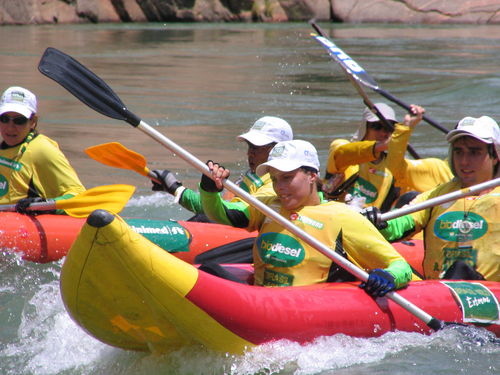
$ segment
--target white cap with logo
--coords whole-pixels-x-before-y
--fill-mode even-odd
[[[0,115],[9,112],[15,112],[20,114],[28,118],[30,118],[33,114],[37,112],[37,101],[36,97],[33,93],[26,89],[21,87],[9,87],[3,94],[0,100]]]
[[[363,123],[359,127],[355,134],[352,136],[351,141],[362,141],[366,134],[366,122],[378,122],[381,120],[369,109],[371,108],[366,107],[363,112]],[[395,112],[391,107],[384,103],[375,103],[374,105],[387,121],[393,121],[397,122]]]
[[[257,174],[261,176],[268,172],[270,168],[274,168],[284,172],[292,171],[301,167],[310,167],[316,169],[319,173],[320,165],[317,152],[314,146],[309,142],[302,140],[291,140],[277,143],[273,148],[269,154],[268,161],[258,166],[256,170]]]
[[[394,110],[391,107],[384,103],[376,103],[374,105],[386,120],[395,121],[397,121],[396,118]],[[371,111],[368,107],[366,107],[363,112],[363,118],[365,122],[376,122],[380,121],[376,114]]]
[[[482,116],[478,118],[466,117],[459,121],[456,127],[447,134],[446,138],[449,143],[453,142],[457,139],[464,136],[469,136],[488,144],[494,144],[498,156],[500,156],[500,128],[496,121],[487,116]]]
[[[262,146],[283,141],[292,140],[293,138],[293,132],[291,127],[288,122],[280,118],[271,116],[266,116],[257,120],[252,126],[249,131],[236,137],[240,141],[247,141],[256,146]]]

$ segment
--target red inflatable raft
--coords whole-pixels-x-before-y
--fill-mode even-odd
[[[200,262],[213,257],[224,263],[240,263],[251,262],[248,251],[244,255],[244,250],[250,248],[255,234],[242,229],[216,224],[183,221],[140,219],[127,218],[127,223],[136,231],[157,245],[189,263]],[[0,251],[19,252],[25,260],[42,263],[58,260],[65,256],[86,220],[63,215],[42,215],[34,216],[2,211],[0,215]],[[202,258],[195,260],[202,254]]]
[[[388,298],[373,298],[358,287],[358,282],[325,283],[298,287],[281,287],[269,288],[234,282],[211,275],[167,253],[128,228],[125,222],[111,215],[95,212],[83,227],[64,263],[61,274],[61,294],[67,310],[76,322],[95,338],[114,346],[131,350],[162,352],[197,343],[224,353],[241,353],[254,346],[275,340],[285,339],[301,343],[307,343],[321,336],[340,334],[362,337],[379,336],[386,332],[397,330],[422,333],[433,332],[426,324]],[[500,282],[480,282],[428,280],[411,282],[408,287],[399,291],[400,295],[435,318],[450,322],[479,324],[500,337],[499,312]],[[251,277],[251,266],[234,264],[225,268],[244,281]]]

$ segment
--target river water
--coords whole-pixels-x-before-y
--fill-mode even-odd
[[[237,173],[245,168],[245,147],[234,139],[262,115],[281,116],[289,121],[297,137],[315,143],[324,168],[329,142],[336,137],[350,137],[360,122],[363,103],[339,68],[310,36],[311,28],[305,23],[286,24],[152,24],[25,26],[1,28],[0,59],[1,91],[12,85],[25,86],[39,96],[40,131],[57,140],[87,187],[116,183],[132,184],[138,188],[122,215],[150,218],[186,219],[190,214],[159,193],[152,193],[147,180],[131,171],[112,169],[89,159],[83,151],[86,147],[105,142],[117,141],[145,156],[150,168],[167,168],[176,171],[186,187],[196,187],[199,173],[146,135],[123,122],[108,118],[86,107],[56,83],[39,73],[36,66],[46,47],[55,47],[76,58],[106,81],[132,112],[203,161],[210,159],[219,161]],[[346,374],[498,374],[500,370],[500,346],[491,344],[480,345],[455,331],[442,331],[430,336],[393,332],[376,339],[357,339],[343,336],[325,337],[305,346],[279,341],[237,357],[213,353],[201,347],[193,347],[162,356],[122,351],[98,342],[74,324],[65,311],[59,293],[58,279],[62,263],[40,264],[26,262],[11,254],[0,254],[0,374]],[[381,87],[407,102],[424,105],[429,115],[450,130],[461,117],[488,115],[500,121],[500,26],[322,25],[340,47],[365,68]],[[442,132],[422,123],[416,130],[411,143],[422,156],[446,157],[447,148]],[[375,93],[368,92],[373,101],[385,101]],[[397,115],[402,118],[404,111],[397,107]]]

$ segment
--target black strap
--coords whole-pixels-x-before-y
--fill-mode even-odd
[[[342,282],[353,281],[357,280],[356,277],[346,270],[338,265],[333,261],[328,274],[327,282]],[[346,259],[347,259],[347,254],[344,249],[343,246],[342,234],[342,230],[341,230],[335,242],[335,252]]]

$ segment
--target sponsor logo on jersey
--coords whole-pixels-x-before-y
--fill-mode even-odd
[[[261,259],[266,263],[278,267],[291,267],[301,263],[305,257],[305,250],[301,244],[294,238],[288,235],[274,232],[261,234],[257,239],[256,244]]]
[[[362,178],[358,178],[355,183],[353,187],[348,191],[354,196],[363,197],[366,199],[366,203],[371,203],[376,200],[378,196],[378,192],[375,186],[368,181]]]
[[[477,214],[471,212],[464,218],[464,212],[460,211],[454,211],[452,212],[447,212],[440,216],[439,216],[434,225],[434,233],[440,238],[447,241],[460,242],[472,241],[481,237],[488,231],[488,224],[484,218]]]
[[[0,175],[0,196],[2,196],[6,195],[9,189],[9,185],[7,180],[4,175]]]

